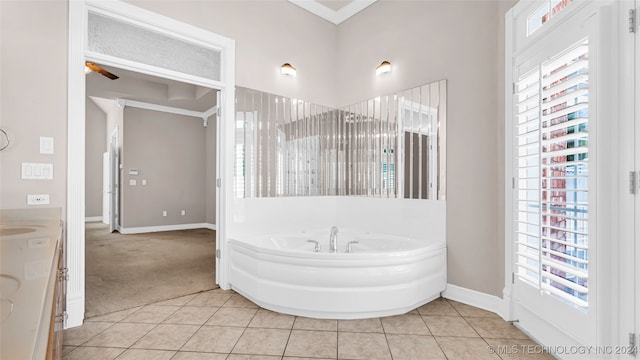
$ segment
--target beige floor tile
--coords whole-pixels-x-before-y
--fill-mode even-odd
[[[231,326],[238,327],[246,327],[252,319],[256,313],[258,309],[240,308],[225,308],[221,308],[208,320],[207,325]]]
[[[405,315],[420,315],[418,311],[416,310],[418,309],[413,309],[415,310],[412,310],[404,314]]]
[[[213,353],[191,352],[179,352],[170,360],[226,360],[228,355],[227,354]]]
[[[497,314],[492,312],[488,311],[472,306],[451,300],[447,300],[462,316],[467,317],[482,317],[497,318],[501,318]]]
[[[278,329],[247,328],[244,332],[233,349],[232,353],[242,354],[265,355],[275,355],[282,356],[284,352],[290,332],[290,330]]]
[[[76,346],[63,345],[63,349],[62,352],[63,356],[69,353],[77,348]]]
[[[332,360],[329,358],[316,358],[298,357],[290,357],[286,356],[281,359],[286,360]]]
[[[382,325],[386,334],[402,334],[425,335],[431,335],[428,329],[420,315],[399,315],[397,316],[393,316],[381,318]]]
[[[243,328],[211,326],[203,326],[197,331],[187,343],[183,346],[182,351],[209,352],[230,353],[236,343],[242,334],[244,330]]]
[[[180,308],[177,306],[165,306],[147,305],[123,319],[121,322],[140,323],[145,323],[156,324],[160,323],[165,320],[171,315],[176,312]]]
[[[217,289],[215,290],[208,291],[199,294],[186,304],[189,306],[202,306],[221,307],[232,297],[233,293],[229,291],[224,291]]]
[[[387,334],[387,339],[393,359],[396,360],[426,360],[447,359],[432,336],[416,335]]]
[[[365,359],[369,360],[386,359],[384,360],[391,359],[391,354],[384,334],[374,333],[338,332],[338,359]]]
[[[219,308],[217,307],[193,306],[185,306],[180,308],[174,313],[166,319],[163,323],[179,324],[198,325],[202,325],[206,323],[211,317]]]
[[[229,307],[248,308],[255,309],[259,308],[258,305],[257,305],[244,297],[238,294],[233,294],[229,299],[223,306],[224,307]]]
[[[490,352],[488,344],[482,338],[467,338],[439,337],[435,337],[436,341],[444,352],[448,359],[465,360],[499,360],[500,358],[496,355]]]
[[[455,316],[459,316],[459,314],[451,304],[446,299],[442,298],[438,298],[418,308],[417,311],[422,315],[438,315]]]
[[[470,318],[465,318],[470,325],[478,332],[478,334],[484,338],[516,339],[529,339],[528,336],[523,333],[513,325],[501,319],[487,318],[480,318],[468,317]]]
[[[124,320],[128,316],[142,308],[141,305],[140,307],[136,307],[129,309],[124,310],[111,313],[97,316],[85,319],[86,322],[98,321],[105,322],[118,322]]]
[[[155,303],[152,305],[158,305],[183,306],[185,305],[199,294],[190,294],[192,295],[188,295],[171,299]]]
[[[471,337],[479,337],[475,330],[461,317],[457,316],[423,316],[423,318],[432,335],[439,336]]]
[[[541,346],[530,340],[518,339],[484,339],[503,360],[552,360],[555,358],[548,353],[544,353]]]
[[[241,354],[230,354],[227,360],[279,360],[282,358],[279,356],[259,355]]]
[[[167,350],[179,350],[191,337],[200,327],[196,325],[186,325],[160,324],[144,336],[133,345],[132,348],[144,349]]]
[[[294,356],[314,358],[337,358],[337,332],[333,331],[292,330],[285,352],[285,356]]]
[[[170,360],[226,360],[228,355],[226,354],[213,353],[191,352],[179,352]]]
[[[128,348],[139,339],[152,329],[156,325],[150,324],[128,323],[117,323],[94,337],[85,344],[87,346],[118,347]]]
[[[108,328],[114,325],[114,323],[108,322],[85,322],[82,326],[64,330],[63,337],[63,345],[73,345],[77,346],[81,345],[95,336],[99,334]]]
[[[369,319],[345,320],[338,320],[338,331],[361,332],[368,332],[383,333],[384,331],[381,322],[379,318],[373,318]]]
[[[69,353],[64,355],[64,360],[89,360],[87,359],[96,360],[112,360],[119,356],[126,349],[118,348],[92,347],[79,347]]]
[[[295,320],[295,316],[278,313],[264,309],[259,309],[249,324],[249,327],[265,328],[286,329],[291,329]]]
[[[337,320],[325,319],[318,319],[302,317],[296,317],[293,327],[293,329],[310,330],[336,331],[337,331]]]
[[[118,357],[118,360],[170,360],[177,353],[174,351],[152,350],[133,349],[127,349],[123,354]]]

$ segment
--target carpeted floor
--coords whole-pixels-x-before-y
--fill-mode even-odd
[[[108,226],[101,223],[86,223],[86,296],[85,314],[87,318],[161,301],[216,288],[215,279],[215,231],[204,229],[187,230],[129,235],[108,232]]]

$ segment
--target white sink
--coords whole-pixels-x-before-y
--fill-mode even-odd
[[[0,225],[0,236],[12,236],[26,234],[34,232],[38,230],[39,229],[35,226],[28,226],[8,225]]]

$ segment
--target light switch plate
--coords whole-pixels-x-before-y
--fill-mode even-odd
[[[53,164],[49,163],[21,163],[22,167],[21,178],[28,180],[53,180]]]
[[[52,137],[40,137],[40,154],[54,154],[54,138]]]

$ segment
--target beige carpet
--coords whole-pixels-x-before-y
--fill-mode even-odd
[[[86,223],[86,297],[85,314],[87,318],[216,288],[215,279],[215,231],[204,229],[187,230],[129,235],[108,232],[108,227],[101,223]]]

